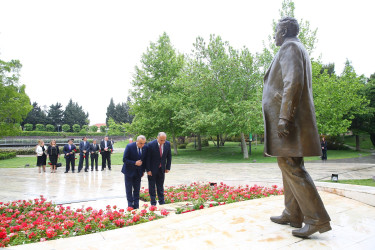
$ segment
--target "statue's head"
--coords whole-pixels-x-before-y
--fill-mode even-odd
[[[291,17],[285,17],[281,19],[280,19],[276,27],[276,29],[274,37],[276,45],[277,46],[281,46],[284,42],[286,37],[295,37],[298,35],[299,31],[299,26],[298,22],[295,18]]]

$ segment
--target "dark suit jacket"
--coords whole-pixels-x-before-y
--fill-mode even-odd
[[[264,78],[263,98],[262,102],[264,121],[264,130],[265,140],[264,153],[269,156],[290,157],[321,156],[320,140],[317,128],[312,91],[312,72],[310,59],[308,53],[300,41],[295,37],[286,38],[279,51],[272,62]],[[277,133],[279,118],[289,121],[291,127],[290,134],[285,137],[279,138]]]
[[[145,145],[142,149],[142,153],[140,157],[137,148],[136,142],[132,143],[128,144],[125,149],[123,157],[123,161],[124,163],[121,172],[126,175],[130,177],[137,176],[141,177],[145,170],[147,154],[148,154],[148,147]],[[143,164],[140,166],[136,166],[135,164],[137,160],[142,160]]]
[[[71,149],[69,149],[69,144],[65,144],[67,145],[64,145],[63,151],[64,155],[64,158],[71,157],[69,158],[74,158],[75,156],[75,151],[74,151],[76,148],[77,147],[73,144],[71,145]],[[72,152],[74,153],[68,156],[65,155],[68,153],[69,153]]]
[[[147,171],[151,171],[153,174],[159,171],[159,166],[161,163],[161,167],[163,174],[167,168],[168,171],[169,170],[171,169],[171,158],[172,160],[171,151],[171,146],[169,141],[166,141],[164,145],[163,154],[161,158],[158,144],[157,140],[155,140],[148,143],[148,155],[146,163],[146,169]]]
[[[81,141],[80,144],[79,148],[80,150],[80,155],[82,156],[84,154],[83,151],[86,150],[86,155],[90,154],[89,153],[90,147],[90,143],[86,141],[86,145],[84,147],[84,141]]]
[[[95,144],[90,144],[90,148],[89,149],[90,153],[93,152],[94,153],[98,153],[98,152],[100,148],[98,144],[93,145]]]
[[[112,149],[113,151],[113,145],[112,147],[111,141],[108,140],[107,143],[108,152],[112,153],[111,152]],[[104,147],[105,149],[105,143],[104,141],[105,140],[101,141],[100,145],[101,153],[105,152]]]

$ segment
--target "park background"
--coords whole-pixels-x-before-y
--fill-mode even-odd
[[[91,36],[96,29],[101,32],[105,29],[97,23],[106,21],[90,14],[88,20],[81,20],[87,14],[79,11],[83,6],[78,5],[68,13],[72,18],[63,23],[47,14],[32,21],[49,25],[45,18],[50,18],[57,27],[50,31],[52,35],[50,42],[54,43],[56,33],[72,29],[71,37],[77,37],[61,51],[72,49],[66,56],[55,55],[62,60],[69,58],[71,64],[68,69],[53,63],[55,70],[65,71],[58,77],[50,77],[49,63],[37,79],[40,83],[36,84],[29,71],[39,60],[36,55],[33,62],[27,57],[24,62],[12,58],[7,50],[14,51],[14,47],[25,49],[25,38],[10,46],[6,35],[16,31],[8,32],[12,25],[5,25],[2,41],[0,68],[1,80],[0,135],[4,144],[15,143],[29,139],[28,144],[36,144],[37,139],[66,139],[72,137],[79,139],[83,136],[101,139],[106,134],[120,141],[143,134],[149,139],[155,138],[158,132],[165,131],[172,142],[175,163],[202,162],[273,162],[274,158],[263,158],[263,121],[261,107],[263,76],[278,48],[274,46],[272,37],[277,20],[284,16],[295,16],[300,22],[300,39],[310,53],[313,69],[313,92],[319,133],[327,138],[330,159],[366,156],[370,154],[375,142],[374,108],[375,104],[375,74],[371,74],[368,63],[364,65],[359,58],[359,54],[364,62],[369,56],[363,57],[363,47],[356,44],[372,42],[373,38],[363,39],[354,34],[333,43],[336,47],[325,48],[326,29],[311,24],[309,18],[316,20],[316,3],[303,4],[298,1],[275,1],[275,5],[267,6],[251,3],[242,10],[238,7],[245,2],[235,1],[226,14],[214,10],[222,10],[224,2],[193,9],[200,18],[209,9],[215,13],[215,19],[223,29],[212,28],[209,33],[202,30],[193,32],[186,26],[179,27],[179,34],[171,25],[173,18],[186,25],[185,21],[176,18],[177,8],[168,1],[154,10],[168,6],[170,16],[158,15],[165,25],[162,31],[149,22],[142,21],[141,25],[149,24],[148,29],[137,31],[138,36],[131,36],[134,27],[125,33],[128,41],[142,42],[143,49],[137,53],[137,60],[128,71],[108,61],[94,62],[102,67],[103,71],[91,69],[90,78],[82,79],[83,75],[88,76],[86,65],[78,59],[90,52],[100,51],[100,47],[84,49],[80,40]],[[372,21],[365,15],[348,21],[348,9],[353,5],[348,1],[333,2],[333,6],[328,4],[323,11],[331,10],[337,17],[330,19],[330,24],[338,29],[331,29],[334,38],[339,29],[362,30]],[[256,8],[264,11],[263,19],[269,16],[266,29],[258,30],[264,26],[251,19],[230,19],[229,17],[247,18],[255,15]],[[189,45],[182,52],[176,49],[172,38],[180,41],[180,34],[187,42],[186,35],[191,35]],[[105,69],[109,65],[112,71],[128,75],[129,79],[122,79],[120,86]],[[3,159],[20,154],[30,154],[33,150],[2,150]],[[24,167],[26,159],[13,159],[13,164],[3,160],[1,166]],[[20,6],[6,2],[11,14],[14,10],[25,11],[29,4]],[[361,1],[355,8],[368,12],[370,1]],[[21,19],[11,23],[22,30],[29,26]],[[156,13],[146,8],[146,12],[138,15],[152,18]],[[141,39],[151,29],[150,37],[159,37],[147,43],[147,39]],[[113,156],[115,164],[121,164],[121,152]],[[82,33],[78,35],[72,25],[78,23]],[[95,2],[89,7],[95,12],[100,4]],[[38,39],[39,29],[34,28],[33,39]],[[99,114],[101,123],[90,122],[92,115],[96,121]],[[244,29],[241,21],[247,20],[249,29]],[[127,144],[123,141],[114,146],[122,148]],[[77,73],[78,63],[82,63],[82,72]],[[45,47],[46,51],[38,51],[43,57],[50,47]],[[355,68],[350,58],[362,67]],[[200,31],[204,35],[193,37],[194,33]],[[123,61],[134,60],[132,55],[129,60],[123,55]],[[129,5],[127,10],[141,7]],[[51,13],[57,12],[51,4]],[[92,112],[92,106],[101,105]],[[318,51],[319,45],[326,53]],[[83,53],[72,54],[77,49]],[[231,28],[238,23],[238,30]],[[103,75],[111,76],[103,81]],[[232,13],[235,8],[240,14]],[[300,8],[303,15],[297,15]],[[169,37],[169,27],[173,35]],[[195,27],[196,23],[192,21],[191,26]],[[124,44],[127,48],[135,46]],[[323,61],[328,57],[332,61]],[[226,37],[221,37],[220,30]],[[106,109],[104,120],[103,108]],[[239,39],[244,36],[243,43]]]

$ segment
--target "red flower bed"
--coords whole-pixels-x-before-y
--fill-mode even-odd
[[[273,195],[283,195],[283,189],[280,189],[275,185],[270,188],[255,185],[250,187],[249,185],[236,187],[227,185],[222,183],[218,185],[212,183],[206,184],[202,184],[194,182],[190,185],[185,185],[166,187],[164,191],[165,201],[167,203],[184,202],[188,202],[184,208],[177,209],[177,214],[189,212],[204,208],[236,202],[259,198],[266,197]],[[150,201],[148,190],[143,188],[142,187],[140,196],[143,201]]]
[[[130,209],[119,209],[115,206],[107,206],[106,210],[96,210],[90,207],[83,209],[72,210],[69,206],[56,205],[41,196],[41,198],[27,201],[25,200],[20,200],[6,203],[0,202],[0,247],[10,246],[29,243],[87,234],[129,226],[157,219],[167,215],[168,211],[161,210],[162,216],[155,214],[156,208],[152,206],[147,211],[147,203],[142,210],[137,211]]]

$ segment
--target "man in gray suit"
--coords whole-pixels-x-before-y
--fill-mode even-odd
[[[299,30],[298,22],[295,18],[286,17],[279,21],[274,38],[277,46],[281,46],[279,51],[274,58],[264,78],[263,102],[262,101],[265,130],[265,142],[264,155],[277,157],[278,164],[282,173],[285,198],[285,208],[281,216],[271,216],[271,221],[281,224],[289,224],[300,229],[291,231],[294,236],[305,238],[318,231],[322,233],[331,230],[330,219],[311,177],[305,170],[303,156],[321,156],[320,142],[317,127],[312,92],[312,79],[311,64],[308,53],[297,37]],[[303,221],[306,225],[301,229]]]

